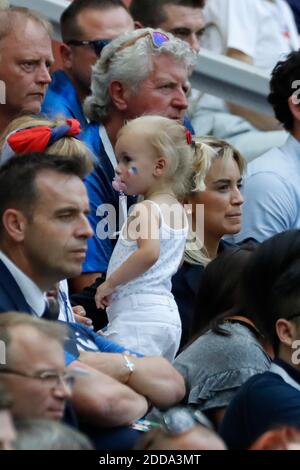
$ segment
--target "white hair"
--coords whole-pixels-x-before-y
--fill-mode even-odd
[[[119,81],[130,88],[133,93],[138,92],[140,83],[146,79],[152,71],[152,57],[164,54],[170,55],[179,61],[184,62],[189,73],[195,64],[196,56],[188,44],[176,38],[171,33],[166,33],[160,30],[156,30],[167,36],[170,39],[164,43],[159,47],[153,47],[151,40],[151,35],[154,30],[150,28],[145,28],[123,34],[114,40],[104,48],[99,59],[93,67],[91,86],[92,94],[85,100],[84,109],[86,116],[92,121],[101,122],[108,114],[111,103],[111,98],[109,92],[109,84],[115,80]]]

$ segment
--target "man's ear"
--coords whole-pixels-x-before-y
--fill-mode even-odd
[[[24,240],[26,227],[27,227],[27,219],[21,211],[14,209],[7,209],[4,213],[2,218],[2,222],[5,230],[10,237],[16,242],[21,242]]]
[[[291,347],[293,342],[295,339],[295,333],[296,333],[294,324],[288,320],[281,318],[277,320],[276,325],[276,332],[279,339],[281,343],[289,347]]]
[[[296,95],[295,96],[294,94],[290,96],[288,100],[288,104],[290,111],[297,122],[300,123],[300,102]]]
[[[155,176],[161,176],[165,170],[166,166],[167,163],[165,158],[161,157],[157,159],[155,164],[154,173]]]
[[[128,91],[123,84],[119,81],[115,80],[110,83],[109,88],[109,93],[111,97],[113,103],[117,110],[122,111],[126,111],[128,104],[127,99]]]
[[[70,70],[72,67],[73,62],[72,57],[73,54],[72,51],[71,47],[64,43],[61,43],[59,48],[62,61],[64,68],[67,68],[65,69]]]

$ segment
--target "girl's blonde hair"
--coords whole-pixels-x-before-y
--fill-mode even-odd
[[[226,141],[208,136],[195,138],[195,148],[193,164],[193,171],[191,183],[190,195],[206,190],[205,179],[213,163],[216,158],[222,159],[225,164],[232,159],[236,162],[240,172],[242,175],[244,173],[246,166],[246,162],[238,150]],[[191,264],[199,264],[206,266],[211,260],[205,248],[195,232],[194,233],[191,226],[190,231],[185,251],[185,261]]]
[[[119,132],[118,137],[128,131],[140,132],[146,137],[148,142],[154,149],[157,155],[165,158],[167,162],[167,168],[164,177],[170,184],[177,197],[181,199],[191,191],[191,178],[193,170],[193,158],[194,150],[191,144],[187,142],[186,130],[184,126],[176,121],[165,117],[158,116],[147,115],[129,121]]]
[[[85,160],[86,174],[90,173],[93,169],[93,158],[92,154],[84,143],[72,136],[63,136],[45,149],[45,153],[51,155],[72,156],[77,156]],[[51,128],[65,124],[65,120],[61,119],[51,120],[38,116],[23,115],[23,116],[18,117],[11,121],[2,134],[0,140],[0,153],[2,152],[6,142],[6,140],[14,131],[27,129],[28,128],[40,126],[46,126]]]

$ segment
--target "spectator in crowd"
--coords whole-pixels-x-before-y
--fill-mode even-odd
[[[16,450],[92,450],[92,446],[88,439],[80,432],[70,427],[59,422],[43,419],[24,419],[16,421],[17,436],[16,445]]]
[[[136,450],[145,450],[149,451],[158,450],[226,450],[225,444],[213,429],[211,424],[207,418],[199,411],[195,412],[187,407],[173,407],[162,414],[159,419],[161,425],[155,422],[156,428],[145,435],[136,445]]]
[[[12,8],[0,10],[0,46],[1,50],[0,67],[0,103],[0,131],[2,132],[9,122],[20,113],[39,113],[46,91],[47,87],[51,80],[50,73],[50,67],[53,62],[51,43],[51,28],[49,23],[37,13],[26,8],[10,7]]]
[[[229,245],[221,239],[226,234],[233,234],[239,232],[241,225],[241,208],[243,200],[240,190],[242,183],[242,176],[245,166],[245,161],[238,151],[226,142],[209,137],[195,139],[196,150],[194,158],[194,174],[191,191],[185,202],[190,205],[192,224],[185,250],[184,262],[178,271],[172,279],[172,291],[179,308],[183,329],[182,345],[186,343],[190,336],[193,319],[195,298],[200,282],[204,266]]]
[[[88,123],[82,108],[83,101],[90,93],[92,67],[100,56],[103,47],[120,34],[133,29],[133,21],[121,0],[73,0],[63,13],[60,22],[63,42],[59,45],[62,61],[62,69],[54,72],[52,76],[52,82],[48,89],[42,108],[43,112],[51,117],[64,116],[78,119],[83,129]]]
[[[276,428],[265,432],[262,436],[260,436],[250,448],[249,450],[267,450],[271,451],[276,450],[300,450],[300,430],[293,427],[286,426],[284,427]]]
[[[300,332],[299,321],[300,249],[300,230],[294,230],[278,234],[259,245],[252,255],[244,270],[241,281],[242,292],[241,303],[244,315],[252,314],[256,325],[274,349],[275,359],[271,365],[270,370],[253,376],[241,387],[228,407],[220,429],[221,435],[227,444],[229,448],[248,448],[262,433],[279,425],[296,427],[300,427],[300,401],[299,342]]]
[[[273,70],[270,85],[271,91],[269,97],[269,101],[273,107],[276,117],[290,134],[286,143],[281,148],[274,148],[253,162],[249,164],[244,190],[245,202],[244,208],[242,230],[234,239],[238,242],[251,236],[260,242],[277,233],[291,229],[300,228],[300,195],[299,191],[300,179],[299,154],[300,150],[300,118],[299,95],[300,51],[290,53],[287,59],[278,63]]]
[[[186,396],[184,401],[205,413],[218,429],[224,415],[226,408],[241,385],[252,375],[268,370],[270,361],[263,338],[250,315],[245,316],[239,306],[239,280],[254,247],[250,245],[243,248],[229,248],[208,264],[203,274],[195,302],[194,335],[191,342],[175,360],[174,365],[185,379],[186,387]]]
[[[205,7],[206,30],[203,39],[203,47],[218,53],[257,67],[269,74],[277,62],[284,55],[299,49],[299,37],[292,12],[285,0],[241,0],[237,2],[233,0],[209,0]],[[278,122],[271,118],[233,104],[228,104],[230,111],[247,119],[257,128],[263,130],[278,130]]]
[[[0,380],[12,396],[13,402],[11,410],[14,417],[42,417],[57,420],[63,419],[66,402],[71,396],[71,388],[75,377],[65,370],[64,352],[63,348],[66,329],[62,324],[52,322],[40,321],[36,318],[27,315],[9,312],[0,315],[0,338],[7,346],[7,359],[6,364],[0,365]]]
[[[13,450],[15,447],[16,433],[14,425],[12,419],[10,411],[12,406],[12,398],[4,387],[0,381],[0,450]]]
[[[84,186],[80,178],[85,174],[86,166],[84,159],[76,157],[34,154],[12,157],[0,170],[1,204],[0,212],[2,220],[0,278],[0,311],[17,310],[41,316],[45,308],[45,300],[43,292],[61,279],[80,271],[85,252],[86,239],[92,234],[85,215],[88,210],[88,202]],[[165,407],[172,405],[181,399],[184,393],[184,386],[182,378],[168,362],[159,357],[132,357],[124,356],[125,348],[110,343],[82,326],[69,322],[69,340],[65,347],[67,363],[74,362],[75,367],[83,365],[92,376],[78,379],[75,389],[76,407],[98,425],[114,426],[127,424],[147,411],[148,399],[158,406]],[[48,250],[40,250],[41,239]],[[99,396],[99,383],[101,383],[101,400]],[[81,343],[80,354],[77,347]],[[114,351],[114,353],[98,351]],[[74,361],[79,358],[79,364]]]
[[[258,130],[246,120],[238,116],[230,114],[223,101],[216,97],[206,94],[201,91],[193,89],[189,97],[189,104],[188,113],[197,135],[211,135],[226,140],[237,148],[248,161],[260,155],[271,148],[284,142],[286,138],[286,133],[282,131],[275,131],[263,132]],[[192,48],[198,52],[203,43],[203,35],[206,27],[203,6],[208,3],[201,0],[132,0],[130,11],[138,27],[158,27],[170,32],[189,43]]]
[[[154,28],[159,28],[170,33],[186,42],[197,52],[200,50],[200,46],[201,38],[204,32],[204,16],[202,10],[206,0],[132,0],[130,7],[130,12],[135,22],[137,28],[149,27]]]
[[[143,197],[143,201],[135,205],[123,228],[109,263],[106,281],[98,287],[96,295],[96,305],[102,308],[108,305],[107,312],[109,323],[103,335],[145,355],[161,355],[173,361],[179,347],[181,335],[181,323],[177,305],[171,292],[171,278],[177,271],[181,263],[188,232],[188,221],[181,203],[182,199],[189,191],[194,150],[192,144],[190,132],[181,124],[173,120],[159,116],[144,116],[131,121],[123,127],[119,133],[115,149],[118,161],[115,184],[128,195],[136,194]]]
[[[83,275],[72,285],[78,291],[94,282],[97,277],[106,273],[108,264],[113,248],[113,235],[118,227],[112,223],[108,223],[108,230],[105,236],[97,237],[102,225],[106,225],[108,219],[99,215],[105,214],[108,206],[119,218],[119,194],[111,186],[114,175],[114,168],[117,163],[113,149],[119,132],[125,121],[146,114],[157,114],[177,120],[183,119],[187,106],[188,75],[194,62],[194,55],[188,46],[170,35],[149,29],[143,29],[125,34],[111,42],[103,51],[101,57],[93,68],[92,83],[92,95],[85,101],[85,112],[91,122],[85,132],[84,139],[98,159],[94,172],[86,178],[86,182],[91,208],[89,219],[95,234],[88,244],[87,258],[83,266]]]

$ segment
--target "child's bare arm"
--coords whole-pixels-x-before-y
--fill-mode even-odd
[[[95,297],[95,301],[98,308],[103,308],[108,305],[108,296],[113,293],[114,289],[119,285],[127,282],[141,275],[149,269],[158,259],[160,252],[159,229],[159,214],[156,208],[146,202],[137,205],[131,217],[131,221],[127,227],[128,236],[132,239],[134,237],[137,242],[138,248],[103,284],[98,287]],[[134,234],[134,229],[136,229]]]

